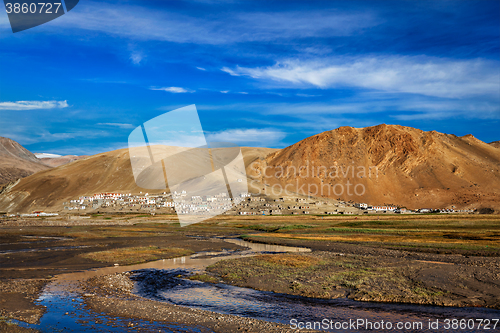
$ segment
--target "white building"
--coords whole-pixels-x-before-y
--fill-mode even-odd
[[[369,206],[365,203],[357,203],[354,205],[356,208],[363,209],[367,209],[368,207]]]

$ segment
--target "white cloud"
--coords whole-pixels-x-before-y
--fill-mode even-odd
[[[321,10],[274,12],[256,12],[252,13],[232,12],[225,12],[202,18],[185,15],[170,11],[166,11],[125,4],[107,4],[95,1],[86,1],[84,6],[79,7],[78,14],[71,17],[63,16],[49,26],[44,26],[44,30],[56,27],[73,28],[91,31],[97,31],[112,35],[138,40],[156,40],[180,43],[219,44],[238,43],[252,41],[272,41],[296,38],[344,36],[362,32],[366,28],[377,25],[378,21],[373,14],[364,12],[352,13],[347,13],[336,10]]]
[[[238,144],[241,146],[255,146],[262,147],[275,146],[281,144],[281,140],[286,137],[287,134],[277,129],[230,129],[225,131],[206,133],[207,141],[212,142],[226,142]]]
[[[241,76],[245,73],[242,74],[238,73],[238,72],[227,67],[222,67],[221,69],[222,71],[227,73],[233,76]],[[238,67],[238,70],[240,71],[244,68]]]
[[[45,158],[56,158],[61,157],[63,156],[58,154],[44,153],[34,153],[35,156],[40,159]]]
[[[301,97],[321,97],[322,95],[305,94],[300,93],[296,94],[296,96]]]
[[[113,135],[112,133],[93,129],[85,130],[79,130],[57,133],[53,133],[47,130],[34,127],[25,127],[21,126],[9,132],[4,132],[3,136],[10,138],[22,144],[31,144],[43,142],[54,142],[80,138],[84,138],[84,139],[105,137]]]
[[[145,57],[143,53],[141,52],[136,51],[132,52],[130,56],[130,60],[131,60],[133,64],[138,65],[141,63],[141,62]]]
[[[160,87],[162,88],[151,87],[150,90],[164,91],[172,93],[190,93],[195,91],[188,89],[180,87]]]
[[[389,92],[408,93],[450,98],[460,98],[472,96],[486,95],[498,98],[500,94],[500,62],[482,59],[462,60],[444,59],[421,56],[379,56],[372,57],[338,58],[302,61],[298,60],[288,60],[279,62],[272,66],[252,68],[238,67],[232,69],[225,67],[221,70],[235,76],[247,76],[258,79],[280,83],[285,87],[313,87],[326,89],[333,88],[351,87],[378,90]]]
[[[219,91],[224,94],[226,94],[230,92],[227,90],[223,91]]]
[[[196,67],[197,69],[202,71],[206,71],[206,69],[201,67]]]
[[[97,125],[107,126],[118,127],[124,129],[131,129],[137,127],[131,124],[121,123],[98,123]]]
[[[27,101],[5,102],[0,102],[0,110],[20,111],[31,110],[51,109],[60,108],[65,108],[69,106],[66,100],[64,101]]]
[[[469,119],[500,119],[500,104],[495,101],[479,101],[472,99],[461,100],[451,99],[439,99],[420,95],[376,93],[370,93],[329,102],[257,103],[237,103],[222,105],[201,104],[197,106],[199,110],[224,111],[237,111],[248,116],[243,121],[253,124],[258,127],[272,127],[276,126],[273,115],[285,116],[280,123],[280,127],[306,132],[311,135],[345,125],[361,127],[376,125],[388,118],[400,120],[449,119],[461,119],[465,121]]]

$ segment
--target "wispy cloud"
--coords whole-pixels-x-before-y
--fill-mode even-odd
[[[60,108],[65,108],[69,106],[66,100],[64,101],[27,101],[5,102],[0,102],[0,110],[20,111],[31,110],[51,109]]]
[[[20,127],[13,131],[5,131],[4,136],[12,139],[23,144],[32,144],[46,142],[54,142],[75,139],[88,139],[105,137],[113,135],[112,133],[105,131],[101,131],[93,129],[89,130],[80,130],[61,132],[54,132],[44,129],[40,129],[29,127],[24,128]]]
[[[335,10],[319,10],[272,12],[239,12],[231,11],[229,16],[226,10],[218,16],[215,12],[210,18],[202,18],[173,12],[168,10],[162,11],[156,7],[150,9],[139,6],[129,5],[106,4],[101,2],[87,1],[85,5],[80,7],[78,14],[69,19],[63,17],[53,22],[53,26],[61,26],[99,32],[137,40],[155,40],[182,43],[211,44],[222,44],[261,41],[275,41],[281,39],[316,37],[346,36],[361,32],[365,28],[374,26],[378,24],[378,20],[373,14],[365,12],[357,12],[346,13]]]
[[[191,93],[195,91],[193,90],[192,90],[180,87],[159,87],[161,88],[154,87],[150,87],[150,90],[163,91],[169,92],[172,93]]]
[[[491,60],[479,59],[466,60],[444,59],[421,56],[378,56],[374,57],[364,56],[352,58],[340,58],[309,60],[287,60],[279,62],[272,66],[251,68],[244,67],[228,68],[224,66],[221,70],[235,76],[247,76],[257,79],[278,82],[284,87],[315,87],[324,89],[350,87],[385,91],[418,94],[449,98],[459,98],[484,95],[498,97],[500,89],[500,62]]]
[[[280,118],[279,123],[281,128],[290,128],[300,132],[306,132],[310,135],[323,131],[346,125],[360,127],[375,125],[385,121],[397,120],[403,121],[441,119],[456,120],[478,119],[491,120],[500,119],[500,105],[494,101],[486,101],[446,99],[440,99],[424,96],[407,94],[396,99],[396,94],[376,93],[378,94],[363,94],[359,96],[326,102],[307,102],[251,103],[235,103],[224,105],[197,105],[200,110],[235,111],[249,115],[243,121],[261,126],[267,126],[272,127],[276,126],[276,117]]]
[[[282,140],[286,137],[286,133],[278,129],[271,129],[231,129],[223,131],[207,133],[206,136],[208,142],[226,142],[235,143],[244,146],[251,146],[266,147],[280,145]]]
[[[302,93],[297,93],[296,96],[301,97],[321,97],[322,95],[305,94]]]
[[[202,67],[196,67],[197,69],[202,71],[206,71],[206,69]]]
[[[135,126],[131,124],[123,123],[98,123],[97,125],[105,126],[118,127],[122,129],[130,129],[135,128]]]
[[[138,51],[133,51],[130,56],[130,60],[131,60],[133,64],[138,65],[141,63],[141,62],[145,57],[143,53]]]

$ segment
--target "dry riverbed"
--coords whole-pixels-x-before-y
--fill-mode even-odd
[[[442,216],[332,217],[299,216],[295,217],[219,217],[211,221],[182,228],[171,222],[160,223],[167,217],[116,216],[108,217],[97,216],[83,221],[55,220],[1,221],[0,250],[0,332],[27,332],[31,331],[7,323],[8,317],[33,323],[43,314],[44,308],[33,304],[44,285],[56,275],[117,264],[124,265],[178,256],[195,252],[216,252],[224,250],[243,250],[239,246],[227,243],[213,237],[247,235],[244,239],[262,243],[312,248],[312,254],[298,254],[261,255],[256,257],[221,261],[193,278],[207,282],[223,282],[239,286],[304,296],[322,298],[348,297],[354,300],[466,306],[484,306],[500,309],[500,219],[496,216]],[[85,303],[92,308],[121,318],[130,318],[131,326],[135,319],[155,320],[192,326],[199,325],[205,329],[221,332],[253,331],[258,332],[289,331],[287,327],[250,319],[190,309],[152,301],[129,294],[132,283],[125,273],[110,278],[111,284],[104,281],[89,280]]]

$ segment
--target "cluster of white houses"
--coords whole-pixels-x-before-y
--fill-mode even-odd
[[[198,195],[190,195],[184,191],[179,192],[155,194],[142,193],[135,195],[128,193],[101,193],[90,196],[84,196],[65,204],[64,210],[90,210],[109,209],[115,211],[142,211],[163,213],[192,214],[203,214],[207,213],[214,214],[245,215],[320,214],[330,215],[335,214],[386,213],[452,213],[456,212],[471,213],[475,210],[465,210],[443,209],[439,210],[429,209],[419,209],[413,211],[389,205],[373,206],[363,203],[355,203],[314,200],[310,198],[298,197],[285,197],[272,199],[261,196],[253,196],[248,193],[244,193],[234,198],[230,198],[226,193],[202,196]]]
[[[115,193],[101,193],[90,196],[83,196],[78,199],[65,203],[64,210],[71,210],[104,209],[108,208],[121,211],[122,210],[145,210],[150,211],[163,210],[166,212],[173,212],[174,208],[177,214],[203,214],[208,212],[213,213],[224,212],[232,208],[234,204],[237,204],[249,197],[250,193],[243,193],[235,198],[231,198],[225,193],[210,195],[198,196],[200,195],[191,196],[185,191],[178,192],[157,194],[141,193],[138,195]]]

